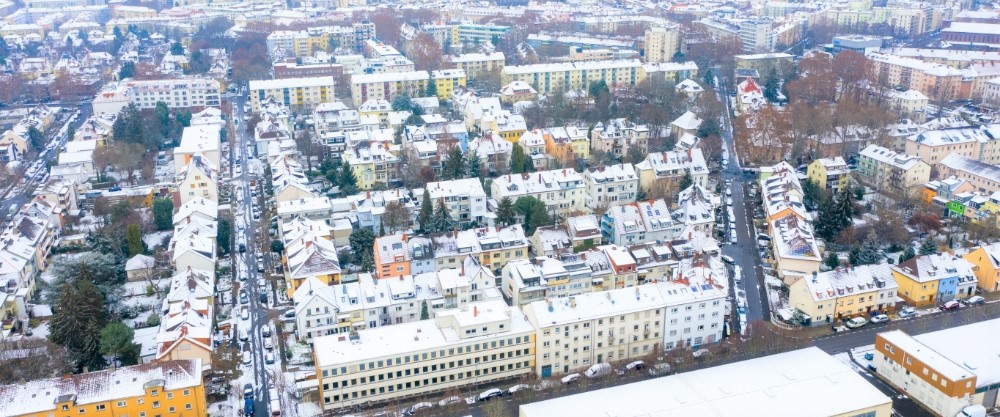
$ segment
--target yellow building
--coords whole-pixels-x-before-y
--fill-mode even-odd
[[[974,265],[974,272],[977,278],[979,288],[985,291],[996,291],[1000,290],[1000,243],[993,243],[993,244],[981,246],[976,248],[964,256],[963,258]]]
[[[431,72],[431,77],[435,82],[437,97],[440,101],[449,99],[454,91],[460,87],[465,89],[467,80],[465,69],[446,69]]]
[[[266,80],[254,80],[249,82],[250,98],[250,103],[254,112],[259,112],[261,103],[268,97],[272,97],[283,104],[292,111],[312,111],[320,104],[334,100],[334,89],[335,81],[333,76],[323,76],[319,77],[293,78]]]
[[[634,86],[642,80],[644,74],[642,64],[639,60],[614,60],[610,61],[598,61],[507,66],[501,71],[502,78],[501,83],[505,85],[513,81],[522,81],[531,85],[540,93],[548,94],[558,90],[567,91],[585,89],[593,82],[603,80],[611,87],[625,85]]]
[[[450,57],[451,64],[455,68],[464,70],[469,78],[474,78],[481,74],[502,70],[505,65],[505,55],[501,52],[487,53],[489,54],[479,53],[469,53]]]
[[[302,235],[304,237],[288,242],[286,246],[282,261],[285,266],[285,278],[288,296],[291,297],[299,286],[310,278],[314,278],[327,285],[339,284],[341,280],[341,270],[337,252],[333,242],[325,238],[306,239],[313,236]]]
[[[977,283],[977,279],[973,272],[974,265],[970,261],[948,253],[940,253],[918,256],[892,267],[892,273],[899,287],[898,294],[907,304],[917,307],[930,306],[957,299],[961,299],[973,295]]]
[[[208,416],[203,382],[201,360],[179,360],[175,361],[153,363],[68,376],[31,381],[25,383],[0,386],[0,415],[11,417],[112,417],[139,416],[181,417]]]
[[[851,268],[838,268],[832,271],[818,273],[814,275],[802,277],[789,285],[789,305],[808,316],[809,324],[816,325],[831,323],[836,320],[844,320],[857,316],[866,316],[873,312],[886,313],[895,309],[896,292],[898,288],[888,264],[864,265]]]
[[[573,162],[577,160],[588,160],[590,155],[590,142],[585,129],[574,126],[568,126],[566,127],[556,127],[543,130],[543,136],[545,140],[545,150],[547,154],[565,164]]]
[[[672,62],[676,54],[684,54],[685,44],[682,40],[680,29],[677,25],[668,27],[655,27],[646,30],[644,37],[645,60],[648,62]]]
[[[399,180],[398,169],[399,165],[398,150],[400,145],[390,145],[375,142],[366,147],[360,147],[345,151],[343,158],[350,166],[357,180],[357,189],[362,190],[372,190],[378,183],[386,186],[395,185]]]
[[[844,187],[848,186],[850,170],[843,158],[838,156],[833,158],[823,158],[815,160],[808,166],[807,173],[808,178],[822,189],[836,193]]]

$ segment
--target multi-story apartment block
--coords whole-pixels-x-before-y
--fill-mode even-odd
[[[565,253],[556,258],[541,256],[531,260],[523,259],[510,262],[504,265],[501,274],[501,290],[514,306],[523,307],[533,302],[545,299],[547,297],[566,297],[590,292],[601,286],[594,283],[592,269],[588,261],[594,261],[588,256],[593,253],[597,259],[603,259],[604,270],[611,270],[607,265],[607,258],[601,251],[589,251],[586,259],[580,254]],[[609,275],[609,271],[600,275]]]
[[[803,325],[827,325],[836,321],[845,320],[858,316],[866,317],[876,313],[889,313],[896,308],[896,294],[898,287],[887,263],[878,265],[863,265],[847,268],[839,267],[832,271],[815,273],[798,279],[789,286],[789,305],[804,314]]]
[[[344,75],[344,66],[339,64],[331,63],[299,64],[293,60],[290,62],[277,62],[272,65],[273,74],[275,79],[301,78],[331,76],[336,80]]]
[[[661,185],[669,187],[679,184],[681,179],[688,174],[693,182],[707,188],[708,174],[708,169],[701,149],[696,148],[685,151],[673,151],[649,153],[645,160],[635,165],[639,175],[641,189],[648,190],[655,185]]]
[[[812,223],[791,212],[785,212],[768,222],[774,259],[777,265],[775,269],[786,284],[791,284],[794,280],[806,277],[819,270],[822,259],[817,245]]]
[[[59,415],[97,416],[154,415],[175,416],[208,414],[202,371],[203,363],[198,360],[177,360],[116,368],[68,376],[43,379],[8,385],[0,386],[0,398],[5,399],[0,405],[0,414],[12,417],[37,417]]]
[[[207,199],[211,201],[218,202],[218,169],[205,157],[200,154],[196,154],[188,163],[184,168],[175,175],[175,180],[181,204],[183,204],[195,197],[199,197]]]
[[[895,152],[877,145],[870,145],[860,152],[858,160],[858,168],[855,172],[857,178],[862,182],[880,191],[903,195],[910,192],[926,183],[929,179],[931,168],[928,164],[916,156]]]
[[[361,51],[364,42],[375,37],[375,24],[369,21],[354,22],[352,26],[334,26],[312,27],[299,31],[274,31],[267,36],[267,47],[269,52],[273,52],[277,49],[284,51],[288,56],[299,57],[305,57],[313,55],[316,51],[331,51],[337,48],[349,48],[355,51]]]
[[[523,196],[532,196],[545,203],[550,213],[562,216],[568,216],[575,212],[586,210],[585,200],[587,197],[586,186],[581,175],[571,168],[520,174],[510,174],[495,178],[491,185],[492,189],[491,196],[495,199],[509,198],[514,201]]]
[[[956,123],[942,128],[927,130],[907,138],[905,142],[905,153],[917,156],[932,167],[938,167],[941,161],[951,155],[958,155],[971,159],[989,163],[998,162],[997,149],[1000,143],[992,139],[985,130],[969,125],[962,120]]]
[[[450,57],[450,62],[453,67],[464,70],[468,77],[474,79],[479,75],[485,73],[499,72],[505,65],[505,55],[500,51],[489,53],[468,53]]]
[[[375,239],[373,246],[375,273],[378,278],[383,279],[398,277],[411,274],[410,262],[411,264],[410,253],[407,243],[407,236],[404,234],[393,234],[379,237]]]
[[[591,129],[591,150],[605,152],[620,158],[625,157],[629,149],[637,149],[640,153],[645,154],[648,148],[649,128],[645,125],[636,124],[623,118],[610,120],[606,123],[600,121]]]
[[[520,259],[527,259],[530,244],[520,223],[503,227],[483,227],[440,234],[433,237],[435,261],[435,270],[457,267],[462,264],[465,258],[471,255],[482,265],[492,271],[497,272],[506,264],[512,261]]]
[[[772,52],[774,49],[775,43],[773,27],[773,20],[766,17],[757,17],[745,20],[739,24],[739,29],[738,33],[742,44],[743,51],[750,54]]]
[[[600,218],[602,236],[609,243],[621,245],[639,244],[656,241],[670,241],[679,235],[685,225],[681,222],[674,222],[665,200],[659,199],[609,207]]]
[[[465,69],[457,68],[459,69],[447,69],[431,71],[431,79],[435,83],[437,98],[440,100],[446,100],[451,98],[453,93],[460,88],[465,88],[467,80]]]
[[[366,146],[359,146],[347,149],[343,154],[343,158],[353,171],[357,180],[357,188],[361,190],[371,190],[378,184],[383,184],[391,187],[396,186],[400,181],[398,174],[399,157],[391,150],[398,149],[398,145],[392,145],[374,142]]]
[[[286,244],[282,260],[288,296],[293,296],[299,286],[309,279],[316,279],[327,285],[338,284],[341,280],[341,269],[335,245],[332,241],[317,235],[304,234]]]
[[[869,52],[867,56],[872,67],[873,75],[878,82],[888,87],[899,87],[916,90],[924,94],[932,100],[953,100],[959,98],[963,75],[962,71],[942,64],[928,63],[917,59],[873,52]]]
[[[610,86],[634,86],[640,82],[645,75],[642,64],[639,60],[618,60],[616,61],[598,61],[506,66],[502,71],[502,79],[501,83],[505,85],[513,81],[522,81],[528,83],[540,93],[549,94],[557,90],[566,91],[585,89],[593,82],[604,81]]]
[[[967,181],[977,191],[982,193],[991,194],[996,191],[1000,191],[1000,167],[992,164],[983,162],[957,154],[951,154],[941,160],[938,166],[940,178],[944,178],[953,176]]]
[[[207,163],[215,167],[219,167],[221,163],[220,157],[221,135],[219,126],[215,125],[196,125],[184,128],[179,145],[173,150],[175,170],[179,172],[183,171],[185,167],[197,155],[205,158]]]
[[[586,206],[593,211],[599,208],[605,208],[616,205],[629,204],[635,202],[638,191],[639,179],[631,163],[587,168],[582,174],[586,189],[587,197]]]
[[[221,105],[220,93],[222,89],[219,81],[209,78],[185,78],[183,79],[141,80],[126,79],[116,83],[110,83],[95,96],[92,105],[94,114],[99,114],[103,112],[117,114],[129,104],[134,104],[140,109],[154,109],[157,102],[164,102],[170,109],[187,108],[201,108]]]
[[[310,112],[320,104],[333,100],[335,80],[333,76],[322,76],[318,77],[293,78],[266,80],[253,80],[249,82],[250,100],[251,107],[255,113],[261,111],[261,103],[268,97],[274,98],[290,110]]]
[[[844,187],[848,186],[850,178],[850,170],[845,160],[839,156],[831,158],[820,158],[813,161],[807,168],[807,177],[820,188],[835,193]]]
[[[316,338],[313,342],[320,401],[324,411],[361,404],[400,400],[469,386],[519,378],[532,372],[535,356],[534,329],[519,310],[508,306],[502,301],[470,303],[465,307],[437,312],[434,319],[358,331],[349,335],[333,335]]]
[[[644,37],[644,47],[645,55],[644,57],[646,62],[672,62],[676,55],[684,53],[686,48],[681,35],[679,26],[658,26],[646,30]]]
[[[489,223],[486,203],[487,197],[480,181],[476,178],[461,179],[427,183],[423,191],[430,193],[430,198],[433,204],[437,205],[439,201],[443,201],[450,215],[455,222],[462,225],[473,224],[485,225]],[[422,201],[418,196],[416,201]]]
[[[472,45],[479,45],[485,42],[495,42],[504,37],[511,27],[491,24],[463,23],[461,24],[452,26],[452,37],[451,41],[452,45],[461,45],[465,44]]]
[[[353,104],[357,107],[371,99],[391,101],[398,95],[403,94],[413,97],[421,97],[425,94],[427,83],[431,75],[426,71],[414,71],[412,72],[405,72],[381,74],[355,74],[351,76],[351,89]]]
[[[966,298],[972,296],[977,286],[977,279],[973,271],[973,264],[963,258],[946,253],[919,255],[892,267],[892,274],[899,286],[898,295],[909,305],[919,307],[938,304],[953,300]]]
[[[587,131],[586,127],[570,126],[556,127],[543,130],[543,136],[545,140],[545,151],[554,159],[560,161],[564,164],[570,163],[579,159],[585,160],[590,158],[590,142],[587,136]]]

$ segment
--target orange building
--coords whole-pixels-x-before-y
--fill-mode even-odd
[[[376,275],[379,279],[400,277],[411,274],[411,258],[406,239],[406,234],[400,235],[388,235],[376,239],[374,243],[374,263]]]

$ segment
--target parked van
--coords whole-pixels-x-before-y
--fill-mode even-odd
[[[853,329],[862,327],[867,324],[867,320],[863,317],[854,317],[846,322],[846,327]]]
[[[279,417],[283,414],[281,414],[280,402],[279,400],[275,398],[276,399],[271,399],[269,408],[270,414],[271,417]]]
[[[595,378],[607,375],[611,373],[612,369],[611,365],[607,363],[600,363],[592,366],[584,372],[585,376],[589,378]]]

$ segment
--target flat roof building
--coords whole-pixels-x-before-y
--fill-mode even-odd
[[[519,417],[573,416],[578,417],[636,416],[760,417],[813,417],[858,416],[887,417],[891,415],[892,401],[849,367],[815,347],[805,349],[659,378],[523,405],[519,409]]]

